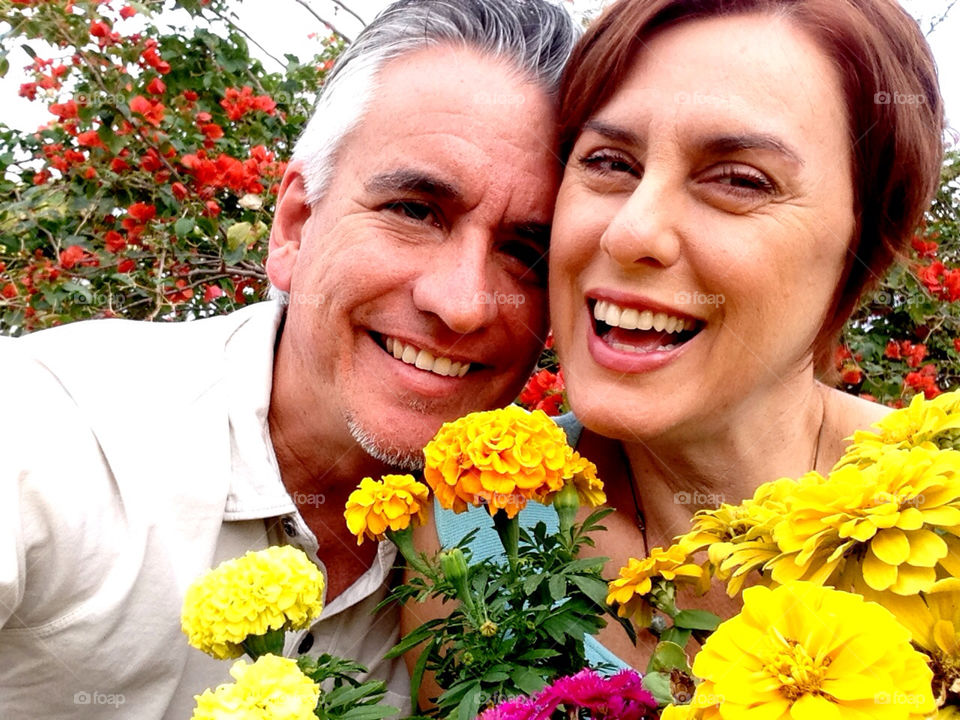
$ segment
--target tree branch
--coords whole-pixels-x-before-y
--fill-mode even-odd
[[[930,23],[927,32],[924,34],[927,36],[931,35],[936,28],[946,20],[949,14],[954,7],[957,4],[958,0],[950,0],[949,4],[944,11],[939,17],[935,17]]]
[[[339,0],[331,0],[334,4],[344,9],[348,13],[358,20],[362,25],[366,25],[366,22],[354,11],[344,3]]]
[[[350,38],[336,28],[333,23],[324,19],[304,0],[294,0],[302,6],[319,21],[330,29],[335,34],[342,38],[345,42],[349,43],[353,41]]]

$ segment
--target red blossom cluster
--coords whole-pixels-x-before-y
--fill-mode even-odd
[[[33,72],[36,81],[20,84],[19,95],[31,101],[35,100],[39,89],[48,90],[59,90],[62,86],[61,78],[68,72],[69,68],[62,64],[53,65],[53,60],[38,58],[30,65],[25,70]],[[49,67],[49,72],[44,71]]]
[[[267,95],[254,96],[252,87],[244,85],[241,89],[229,88],[225,91],[225,96],[220,103],[221,107],[226,111],[228,118],[232,121],[239,121],[246,113],[256,110],[262,111],[270,115],[275,114],[276,102]]]
[[[554,416],[559,415],[564,399],[564,383],[561,369],[554,373],[548,369],[541,369],[532,375],[528,380],[519,397],[519,402],[531,410],[543,410],[547,415]]]
[[[836,367],[840,372],[841,380],[844,384],[854,386],[859,385],[863,379],[863,372],[859,364],[862,360],[862,354],[858,353],[855,356],[847,345],[842,345],[836,349],[834,361]]]
[[[884,354],[888,359],[897,360],[905,360],[908,366],[914,368],[920,367],[927,354],[927,346],[921,343],[914,344],[912,341],[906,340],[899,342],[894,340],[890,340],[887,345]]]
[[[238,193],[246,193],[261,194],[264,189],[261,179],[279,179],[285,170],[286,163],[276,162],[274,154],[268,151],[264,145],[252,147],[249,159],[242,161],[222,153],[214,158],[208,157],[205,151],[200,150],[195,154],[184,155],[180,162],[193,178],[197,193],[202,197],[210,197],[219,189],[228,188]]]
[[[939,299],[954,302],[960,299],[960,269],[947,269],[941,261],[936,260],[929,265],[916,268],[915,273],[918,279],[930,293]]]
[[[937,370],[934,364],[926,364],[918,371],[909,372],[904,379],[904,386],[918,392],[923,392],[927,399],[931,399],[942,393],[937,383]]]

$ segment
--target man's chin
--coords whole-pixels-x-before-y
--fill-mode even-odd
[[[385,438],[380,434],[365,427],[354,418],[348,418],[347,423],[350,433],[359,446],[368,454],[375,459],[396,469],[411,472],[416,472],[422,470],[424,463],[423,447],[429,441],[429,437],[420,445],[414,447],[406,443],[402,445]]]

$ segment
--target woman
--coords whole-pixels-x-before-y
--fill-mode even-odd
[[[919,223],[936,186],[942,154],[942,108],[933,60],[915,22],[892,0],[624,0],[613,5],[588,31],[572,57],[561,95],[561,139],[566,168],[554,219],[550,263],[550,296],[553,327],[572,408],[586,429],[577,436],[579,452],[597,463],[616,514],[608,518],[596,554],[609,556],[608,574],[654,546],[668,546],[698,509],[745,498],[764,482],[814,469],[826,474],[842,453],[845,438],[883,416],[885,409],[822,384],[837,334],[866,288],[881,277]],[[633,666],[644,668],[653,636],[634,649],[620,629],[610,625],[599,637],[606,647]],[[737,609],[721,590],[708,596],[706,605],[724,616]],[[445,544],[458,537],[447,517],[436,520]]]

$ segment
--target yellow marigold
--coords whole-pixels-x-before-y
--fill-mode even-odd
[[[509,406],[502,409],[470,414],[453,422],[444,424],[424,450],[425,462],[424,476],[442,507],[462,513],[468,505],[486,506],[492,515],[502,508],[512,518],[531,500],[538,500],[562,489],[565,480],[573,477],[580,462],[566,442],[565,433],[543,412],[538,410],[531,413],[516,406]]]
[[[606,503],[606,497],[603,483],[597,476],[597,469],[595,464],[573,451],[564,473],[565,478],[572,475],[572,482],[577,492],[578,501],[581,506],[598,507]],[[550,504],[553,500],[556,493],[551,491],[535,499],[544,504]]]
[[[915,396],[908,407],[892,412],[874,425],[876,431],[856,431],[852,442],[834,469],[852,464],[863,467],[874,462],[889,448],[905,449],[930,443],[939,448],[960,450],[960,391],[943,394],[932,400],[926,400],[922,393]]]
[[[887,449],[874,464],[861,468],[851,464],[831,473],[825,482],[800,483],[788,500],[788,513],[775,527],[774,536],[783,554],[766,563],[776,583],[802,579],[867,593],[871,590],[906,595],[930,589],[938,578],[938,568],[943,576],[960,575],[960,555],[949,550],[957,545],[960,532],[960,452],[923,446],[905,450]]]
[[[929,717],[936,709],[931,689],[932,674],[924,655],[911,647],[909,632],[885,609],[856,595],[799,581],[772,590],[759,586],[743,591],[744,607],[741,613],[720,625],[694,660],[693,673],[704,680],[697,688],[692,704],[702,710],[704,720],[754,720],[919,720]]]
[[[412,524],[423,525],[426,519],[426,508],[429,496],[428,488],[410,475],[384,475],[379,482],[369,477],[363,478],[358,488],[349,495],[344,514],[349,531],[356,535],[359,546],[366,536],[373,540],[382,540],[387,529],[395,531],[404,530]]]
[[[660,716],[660,720],[696,720],[700,715],[699,710],[691,705],[676,705],[670,704],[663,708]]]
[[[252,720],[316,720],[315,710],[320,696],[320,687],[301,672],[295,660],[266,654],[250,665],[241,660],[234,664],[230,671],[236,682],[221,685],[215,690],[207,690],[195,697],[197,705],[190,720],[224,720],[228,718],[248,718]]]
[[[620,617],[633,617],[638,625],[642,627],[649,626],[653,609],[647,596],[653,588],[653,579],[660,578],[671,581],[695,581],[698,585],[704,580],[704,572],[702,567],[690,561],[688,554],[678,544],[668,548],[654,547],[647,558],[642,559],[630,558],[627,566],[620,569],[618,578],[609,583],[606,601],[609,605],[619,604],[618,613]]]
[[[262,635],[271,630],[304,628],[321,613],[324,584],[324,578],[317,566],[300,550],[289,546],[274,546],[264,550],[247,552],[243,557],[224,562],[192,583],[187,590],[182,611],[182,629],[192,646],[219,659],[235,658],[243,654],[242,644],[247,637]]]
[[[949,702],[949,706],[942,708],[937,718],[960,717],[960,713],[956,706],[960,704],[960,578],[949,578],[937,582],[931,590],[921,595],[885,597],[883,603],[911,633],[913,643],[927,653],[934,673],[934,693],[939,704]]]

